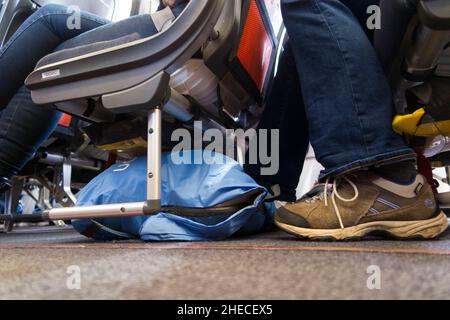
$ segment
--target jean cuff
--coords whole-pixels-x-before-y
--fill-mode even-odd
[[[394,152],[390,152],[373,156],[363,159],[352,162],[352,163],[322,171],[319,180],[323,183],[327,178],[332,177],[341,176],[366,169],[379,166],[385,166],[390,164],[402,162],[407,161],[417,161],[417,156],[411,148],[407,148]]]

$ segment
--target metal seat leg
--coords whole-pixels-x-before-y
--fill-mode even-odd
[[[161,209],[161,166],[162,144],[162,109],[157,108],[150,111],[148,117],[148,144],[147,167],[147,210],[157,210]]]
[[[162,111],[158,108],[150,110],[148,114],[148,161],[147,184],[147,201],[143,202],[135,203],[104,205],[67,208],[56,208],[48,210],[44,213],[45,218],[49,220],[64,220],[89,218],[124,217],[158,214],[161,209],[161,152],[162,148],[161,144],[162,126]]]

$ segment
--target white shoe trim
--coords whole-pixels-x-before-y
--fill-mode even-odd
[[[400,185],[382,178],[379,178],[373,181],[373,185],[374,184],[379,187],[388,191],[404,198],[412,199],[418,196],[418,190],[419,185],[424,186],[426,182],[424,177],[422,175],[418,174],[413,184],[407,185]]]

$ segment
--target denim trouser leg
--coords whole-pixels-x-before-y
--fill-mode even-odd
[[[67,18],[71,15],[64,6],[50,5],[42,8],[29,17],[0,51],[0,108],[1,112],[0,121],[0,176],[9,177],[19,171],[34,154],[36,150],[49,136],[56,126],[60,118],[60,113],[41,106],[34,105],[31,99],[30,93],[23,85],[25,79],[33,70],[37,62],[44,56],[51,53],[61,42],[108,22],[90,14],[83,13],[81,17],[81,29],[69,30],[66,25]]]
[[[272,176],[261,176],[261,164],[247,164],[245,167],[246,172],[263,184],[279,185],[284,196],[289,196],[295,199],[296,189],[298,185],[305,158],[309,145],[309,140],[308,125],[302,99],[300,81],[296,72],[291,72],[297,68],[290,45],[286,44],[285,49],[280,58],[278,72],[274,80],[273,87],[267,99],[266,107],[259,125],[257,129],[279,130],[280,135],[279,152],[279,170],[277,174]],[[269,150],[272,155],[273,150]]]
[[[0,118],[0,176],[10,176],[17,173],[33,156],[37,149],[49,136],[57,125],[61,114],[56,111],[52,111],[49,106],[37,106],[32,102],[30,93],[23,85],[25,79],[40,59],[53,51],[71,48],[82,45],[119,38],[132,33],[138,33],[142,38],[155,34],[157,31],[152,21],[148,15],[138,16],[112,24],[105,25],[108,21],[88,13],[82,12],[81,17],[81,29],[70,30],[67,26],[67,19],[70,15],[66,7],[57,5],[49,5],[42,8],[32,15],[19,29],[12,38],[0,51],[0,110],[3,109]]]
[[[283,15],[300,78],[307,117],[311,142],[315,150],[317,158],[325,168],[321,175],[322,179],[328,176],[342,174],[368,167],[401,161],[415,159],[415,153],[406,146],[402,138],[393,132],[391,125],[394,110],[391,93],[381,65],[373,48],[357,20],[349,9],[337,0],[281,0]]]

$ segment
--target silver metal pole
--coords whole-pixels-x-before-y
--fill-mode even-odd
[[[61,208],[55,208],[45,212],[44,215],[44,219],[55,220],[83,219],[90,218],[92,219],[99,218],[124,217],[139,216],[143,215],[146,204],[144,201],[139,203],[114,204],[112,205],[101,205],[81,207]]]
[[[162,143],[162,111],[158,108],[149,111],[148,118],[148,135],[147,178],[147,193],[148,209],[157,209],[161,208],[161,165]]]
[[[74,156],[70,156],[68,159],[72,165],[72,167],[79,169],[83,169],[93,171],[97,171],[97,172],[101,170],[101,164],[95,160],[87,159],[82,159],[78,157]],[[42,153],[42,159],[39,160],[39,163],[51,165],[62,165],[66,159],[63,155],[50,153]]]
[[[65,194],[67,197],[67,201],[65,205],[66,206],[75,206],[77,201],[76,197],[72,192],[71,186],[72,182],[71,180],[72,172],[72,165],[69,159],[65,158],[63,163],[62,170],[62,189]]]

